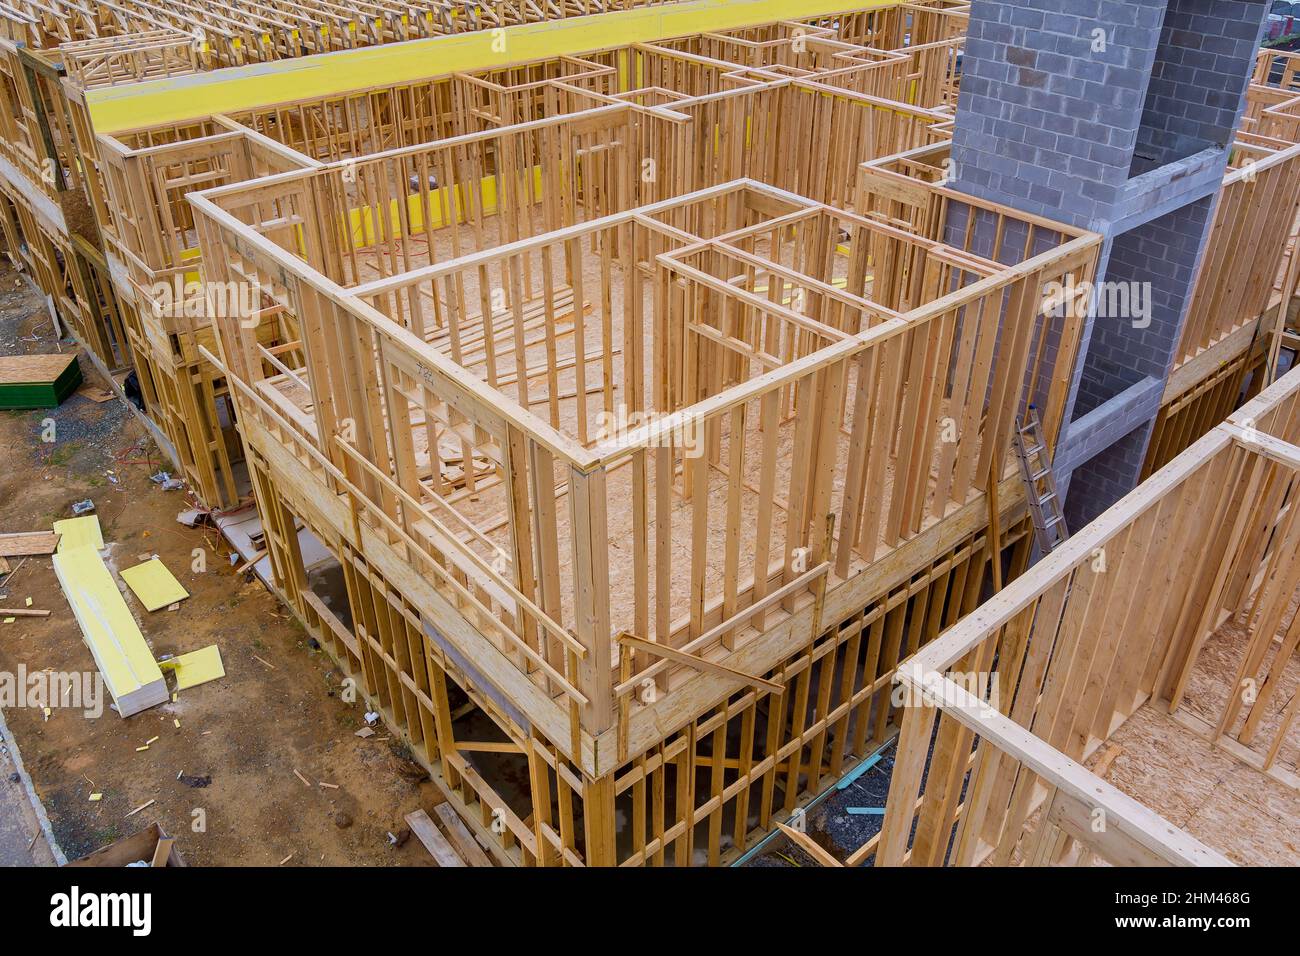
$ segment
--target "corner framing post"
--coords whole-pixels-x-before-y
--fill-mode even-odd
[[[612,867],[617,865],[615,814],[615,774],[611,772],[598,779],[584,781],[583,812],[586,862],[588,866]]]
[[[611,727],[613,719],[612,636],[610,622],[606,477],[602,468],[585,475],[576,468],[571,468],[569,494],[577,638],[586,649],[587,655],[580,668],[580,690],[589,699],[583,710],[583,725],[593,736]]]

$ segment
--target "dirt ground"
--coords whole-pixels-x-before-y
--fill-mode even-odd
[[[415,838],[395,848],[387,835],[402,833],[404,813],[437,803],[436,790],[382,727],[366,740],[354,735],[364,724],[362,703],[346,704],[339,697],[340,672],[263,585],[235,576],[227,547],[213,528],[188,529],[175,516],[190,505],[186,491],[163,491],[148,477],[168,465],[124,401],[98,403],[85,396],[84,388],[56,410],[0,411],[0,533],[47,529],[79,500],[93,498],[114,572],[156,553],[192,595],[175,609],[150,613],[123,587],[126,599],[156,657],[219,645],[227,676],[220,680],[180,692],[177,699],[123,720],[107,706],[97,719],[66,707],[12,707],[3,712],[60,845],[70,860],[156,822],[175,837],[188,863],[206,865],[421,865],[432,862]],[[48,608],[53,614],[0,625],[0,671],[94,672],[93,661],[47,557],[32,557],[0,584],[0,606]],[[0,355],[59,350],[41,297],[0,258]],[[87,385],[104,385],[83,355],[81,364]],[[56,441],[40,441],[46,418],[54,420]],[[201,554],[207,567],[195,571],[196,554]]]

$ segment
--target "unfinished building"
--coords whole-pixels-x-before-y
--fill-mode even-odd
[[[1242,797],[1276,782],[1291,792],[1300,787],[1295,736],[1298,621],[1293,601],[1300,577],[1293,503],[1300,452],[1296,445],[1300,371],[1292,371],[1216,427],[1056,551],[899,669],[909,695],[882,834],[857,854],[885,865],[1191,865],[1229,865],[1229,855],[1245,863],[1295,863],[1265,831],[1240,840],[1230,827],[1199,825],[1192,834],[1166,817],[1179,809],[1170,759],[1195,767],[1224,762],[1239,785],[1229,789],[1228,806],[1254,816]],[[1164,759],[1121,789],[1085,765],[1131,721],[1157,723]],[[981,671],[988,676],[978,691],[963,675]]]
[[[150,420],[201,500],[218,510],[255,498],[273,587],[403,739],[499,863],[531,865],[713,865],[735,861],[789,815],[903,730],[899,766],[930,732],[890,695],[897,667],[979,606],[994,586],[1029,569],[1037,549],[1012,438],[1032,405],[1066,475],[1119,447],[1127,469],[1094,495],[1077,476],[1070,495],[1086,518],[1192,445],[1262,387],[1288,354],[1300,172],[1292,57],[1238,50],[1225,130],[1190,174],[1134,169],[1134,151],[1156,149],[1139,68],[1124,118],[1133,135],[1110,207],[1087,215],[981,183],[977,151],[1001,148],[977,122],[988,66],[1009,58],[984,31],[998,19],[943,0],[843,11],[763,1],[704,12],[688,0],[663,6],[664,20],[566,34],[567,52],[531,59],[525,40],[489,55],[490,33],[527,38],[524,4],[470,25],[440,6],[415,36],[484,30],[475,69],[391,73],[284,97],[275,70],[251,73],[240,64],[411,38],[393,25],[362,37],[330,26],[309,42],[195,42],[176,21],[147,36],[69,15],[57,30],[43,17],[42,53],[9,45],[5,238],[102,366],[137,372]],[[1115,235],[1173,214],[1197,206],[1196,266],[1161,301],[1161,353],[1097,391],[1109,341],[1093,315],[1058,293],[1119,272]],[[854,856],[902,863],[910,821],[886,820],[886,836]],[[1128,46],[1154,58],[1178,12],[1162,4]],[[1020,36],[1022,86],[1055,68]],[[953,811],[957,777],[935,801],[931,856]]]

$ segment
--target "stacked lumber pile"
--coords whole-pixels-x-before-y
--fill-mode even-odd
[[[82,381],[82,374],[75,353],[13,356],[0,356],[0,409],[29,409],[57,407],[78,388]]]

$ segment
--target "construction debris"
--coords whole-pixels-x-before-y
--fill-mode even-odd
[[[132,810],[126,814],[127,818],[131,817],[156,803],[156,799],[150,799],[150,800]]]
[[[423,809],[419,809],[406,815],[404,820],[440,867],[465,867],[466,863],[456,852]]]
[[[173,671],[176,679],[176,690],[182,690],[225,677],[225,672],[218,645],[210,645],[205,648],[160,661],[158,666]]]
[[[189,592],[180,584],[161,560],[155,555],[149,560],[120,572],[122,578],[148,611],[152,612],[190,597]]]
[[[32,555],[52,555],[58,547],[60,536],[55,530],[48,532],[25,532],[0,534],[0,557],[16,557]]]
[[[161,672],[119,590],[99,553],[103,543],[97,518],[91,517],[56,522],[56,529],[63,535],[53,561],[56,574],[120,716],[127,717],[167,700],[168,692]]]

